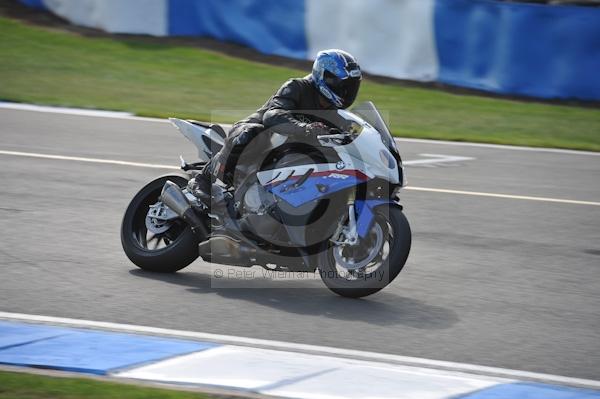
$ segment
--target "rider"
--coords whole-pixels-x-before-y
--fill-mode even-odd
[[[312,73],[303,78],[290,79],[257,111],[245,119],[234,124],[225,141],[224,147],[216,154],[196,178],[198,189],[207,194],[211,192],[212,183],[218,178],[228,185],[233,185],[231,172],[244,149],[257,135],[268,129],[274,129],[277,133],[299,139],[304,139],[332,133],[331,129],[321,122],[308,123],[297,118],[294,114],[303,111],[319,111],[349,108],[356,98],[362,77],[360,67],[353,56],[342,50],[332,49],[319,52],[313,65]]]

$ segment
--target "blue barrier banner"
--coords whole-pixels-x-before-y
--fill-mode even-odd
[[[42,9],[44,9],[46,8],[43,2],[43,0],[20,0],[20,2],[30,7]]]
[[[500,93],[547,98],[575,98],[585,100],[600,100],[600,7],[559,6],[504,2],[493,0],[437,0],[435,16],[436,39],[440,64],[439,82]]]
[[[110,32],[181,36],[204,36],[240,44],[265,53],[300,59],[308,59],[324,47],[340,47],[354,52],[368,72],[405,79],[442,82],[453,85],[503,94],[555,99],[600,100],[600,7],[562,6],[491,0],[379,0],[373,4],[355,0],[132,0],[125,2],[108,2],[104,0],[18,0],[31,7],[44,8],[78,25],[96,27]]]
[[[307,59],[307,48],[305,30],[305,2],[293,0],[169,0],[168,14],[169,35],[176,36],[206,36],[226,41],[230,41],[254,48],[265,54],[272,54],[301,59]]]

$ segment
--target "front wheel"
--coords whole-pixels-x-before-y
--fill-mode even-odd
[[[199,255],[198,248],[199,238],[192,232],[190,227],[181,219],[177,219],[156,229],[157,233],[153,233],[148,230],[147,217],[149,207],[157,203],[162,189],[168,179],[183,188],[189,180],[184,175],[168,175],[156,179],[145,186],[131,201],[125,213],[121,228],[121,240],[124,251],[129,259],[137,266],[145,270],[163,273],[173,273],[191,264]]]
[[[369,233],[354,246],[331,246],[320,255],[319,270],[322,279],[328,288],[339,295],[346,297],[358,298],[376,293],[392,282],[401,271],[408,257],[411,246],[411,231],[409,223],[400,208],[393,206],[389,207],[378,207],[375,211],[375,219]]]

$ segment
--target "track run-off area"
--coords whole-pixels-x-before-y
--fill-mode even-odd
[[[119,228],[124,209],[138,189],[154,177],[177,168],[179,154],[189,161],[195,160],[195,148],[169,124],[159,120],[131,117],[127,114],[0,106],[0,214],[3,224],[0,243],[0,311],[128,324],[318,346],[510,369],[596,380],[600,378],[600,156],[596,153],[403,139],[398,141],[410,183],[401,197],[413,231],[413,248],[406,267],[397,280],[379,294],[360,300],[340,299],[327,290],[317,278],[304,275],[283,276],[266,274],[261,268],[239,269],[206,264],[199,260],[178,274],[164,276],[142,272],[127,260],[120,246]],[[215,270],[224,271],[224,277],[215,278]]]

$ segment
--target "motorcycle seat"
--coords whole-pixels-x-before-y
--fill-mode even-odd
[[[225,130],[221,125],[193,120],[187,120],[188,122],[193,124],[199,126],[210,129],[214,131],[218,134],[224,139],[226,138],[227,134]]]

